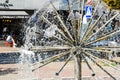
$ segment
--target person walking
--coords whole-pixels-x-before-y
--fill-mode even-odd
[[[15,47],[16,44],[14,38],[13,40],[12,34],[10,35],[8,35],[6,39],[6,46],[9,47]]]

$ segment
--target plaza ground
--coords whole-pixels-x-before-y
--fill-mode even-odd
[[[62,80],[60,79],[65,80],[73,80],[74,74],[74,64],[73,62],[69,62],[60,74],[59,76],[55,76],[55,73],[59,71],[59,70],[62,66],[65,63],[63,62],[55,62],[51,63],[41,68],[36,70],[33,72],[34,76],[37,76],[35,77],[36,79],[39,75],[40,80]],[[0,64],[0,80],[24,80],[28,80],[27,78],[33,75],[30,74],[32,73],[28,73],[24,70],[23,69],[22,74],[20,71],[19,66],[20,68],[20,64]],[[92,64],[92,66],[96,74],[96,76],[94,77],[91,76],[92,73],[91,72],[88,67],[87,67],[85,63],[82,63],[82,75],[84,79],[82,80],[96,80],[96,77],[99,80],[114,80],[110,78],[110,77],[94,64]],[[106,66],[103,67],[114,76],[119,78],[120,74],[118,74],[119,71],[114,70],[110,67]],[[119,68],[120,68],[120,65],[115,66]],[[21,78],[24,76],[27,76],[25,77],[24,78],[24,79]],[[20,72],[21,74],[20,76]]]
[[[74,79],[74,62],[72,61],[70,61],[61,72],[58,77],[57,75],[56,77],[55,73],[59,71],[62,66],[63,66],[65,62],[53,62],[41,68],[36,70],[33,73],[32,71],[32,76],[33,74],[35,78],[33,80],[35,79],[46,80],[74,80],[73,77]],[[31,77],[31,72],[28,71],[28,68],[30,67],[26,67],[26,64],[22,65],[21,65],[17,63],[13,63],[9,64],[10,63],[5,64],[1,63],[0,66],[0,80],[30,80],[26,78]],[[104,72],[94,64],[90,61],[89,63],[90,63],[96,75],[93,77],[91,76],[92,74],[91,70],[88,67],[84,61],[82,64],[82,72],[83,80],[114,80],[112,79]],[[0,49],[0,54],[12,54],[16,52],[19,52],[20,48],[16,48],[1,46]],[[104,65],[103,64],[103,68],[113,75],[114,76],[118,78],[118,80],[120,80],[119,75],[120,77],[120,75],[118,70],[114,70],[114,69],[108,66]],[[115,65],[114,67],[120,68],[120,65]],[[20,67],[21,66],[25,68],[22,71]],[[116,58],[119,60],[120,60],[120,58]],[[13,57],[12,55],[10,59]],[[24,75],[24,79],[23,77]]]

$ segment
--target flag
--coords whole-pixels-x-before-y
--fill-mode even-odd
[[[91,5],[91,0],[87,0],[87,5]]]

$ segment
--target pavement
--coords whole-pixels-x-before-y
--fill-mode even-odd
[[[6,46],[5,45],[5,41],[4,40],[0,40],[0,47]]]
[[[5,59],[6,60],[10,61],[12,58],[15,62],[18,58],[18,54],[16,59],[16,57],[15,57],[13,53],[18,52],[19,52],[20,48],[16,48],[10,47],[1,46],[0,49],[0,80],[74,80],[74,62],[72,61],[69,62],[61,72],[58,77],[57,75],[56,77],[55,73],[59,71],[62,66],[63,66],[65,62],[53,62],[41,68],[36,70],[33,72],[30,70],[35,67],[30,65],[32,64],[24,64],[26,63],[22,64],[17,62],[15,63],[9,63],[11,62],[5,63]],[[110,67],[111,66],[102,65],[104,69],[108,71],[113,77],[117,78],[118,79],[113,79],[108,76],[104,71],[99,68],[94,64],[90,61],[89,62],[91,65],[94,71],[95,75],[96,76],[92,76],[93,71],[92,73],[91,71],[88,67],[84,61],[82,64],[82,80],[120,80],[120,71],[118,70],[116,70]],[[113,67],[118,68],[116,69],[120,69],[120,65],[114,65]],[[8,54],[12,55],[10,57],[6,57],[6,55],[10,55]],[[120,60],[120,58],[117,59]],[[4,56],[2,55],[5,54]]]
[[[20,48],[7,47],[0,47],[0,54],[3,53],[10,53],[19,52]]]
[[[0,41],[0,54],[3,53],[8,53],[19,52],[20,48],[16,47],[15,48],[11,47],[6,47],[5,45],[5,41]]]
[[[36,70],[33,72],[31,72],[30,66],[29,66],[26,64],[23,65],[19,64],[0,64],[0,80],[32,80],[30,79],[28,78],[33,78],[34,76],[34,79],[33,80],[75,80],[73,79],[74,77],[74,63],[72,61],[68,63],[58,77],[57,75],[56,77],[55,73],[59,71],[59,70],[62,66],[65,63],[63,62],[53,62],[41,68]],[[110,76],[109,76],[94,64],[92,64],[93,70],[94,70],[96,75],[93,78],[91,75],[92,73],[91,72],[85,63],[82,63],[82,73],[83,79],[81,80],[113,80],[115,79],[110,78]],[[116,70],[115,70],[108,66],[103,66],[105,70],[107,70],[110,74],[111,72],[112,76],[119,78],[115,80],[117,80],[120,80],[120,78],[119,79],[120,73],[119,75],[120,72]],[[120,67],[120,65],[115,66],[119,69]]]

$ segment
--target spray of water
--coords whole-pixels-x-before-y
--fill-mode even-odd
[[[52,11],[51,7],[47,8],[49,6],[49,2],[48,0],[44,0],[40,5],[41,5],[40,9],[35,12],[30,18],[26,24],[25,23],[23,31],[25,35],[25,37],[23,38],[25,42],[22,48],[23,48],[20,52],[21,54],[19,58],[19,66],[18,66],[20,70],[19,71],[19,80],[35,80],[33,79],[37,80],[40,79],[39,75],[36,75],[33,71],[32,73],[32,69],[34,68],[32,65],[32,64],[38,61],[40,62],[41,58],[41,54],[45,54],[47,52],[41,53],[37,53],[37,54],[29,50],[33,47],[35,46],[46,45],[53,45],[56,43],[54,42],[51,44],[49,39],[48,41],[48,38],[55,36],[56,36],[56,32],[58,31],[57,26],[54,24],[50,23],[50,25],[45,25],[47,24],[43,21],[46,20],[43,18],[47,17],[46,18],[53,16],[55,17],[54,14],[53,9]],[[39,70],[38,69],[37,74],[39,74]],[[41,17],[43,14],[45,17]],[[52,15],[50,16],[48,14],[48,13]],[[53,23],[55,22],[53,21],[52,21]]]

